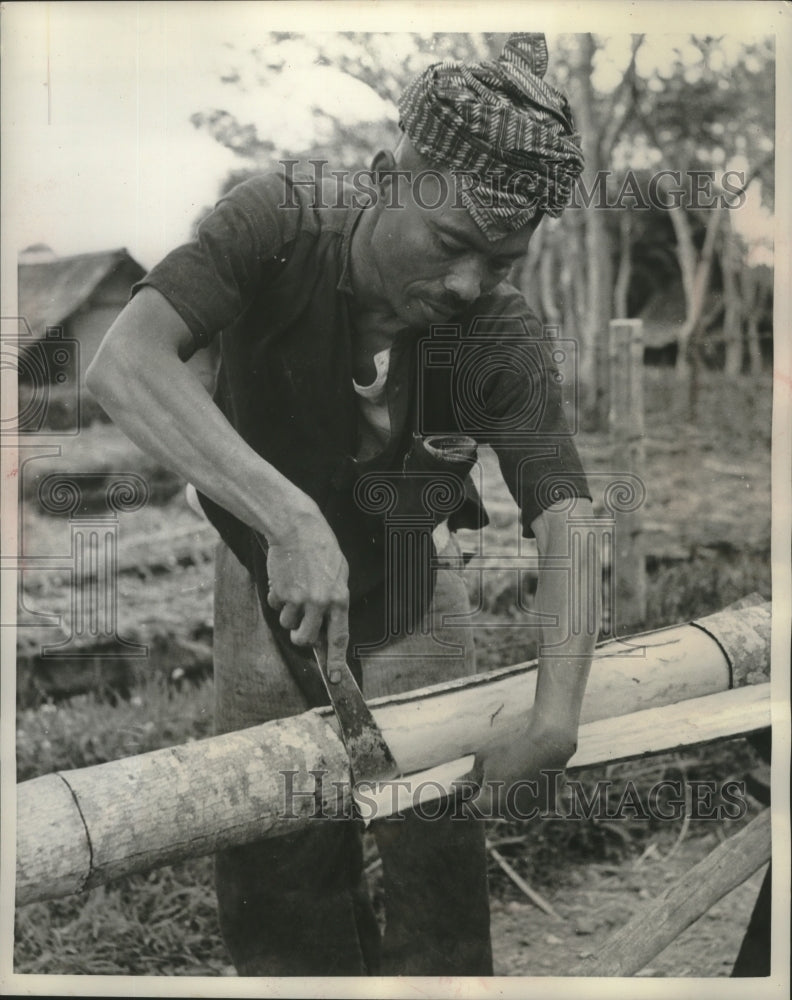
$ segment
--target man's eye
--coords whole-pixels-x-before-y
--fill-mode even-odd
[[[449,242],[441,237],[437,232],[430,229],[430,236],[433,243],[440,251],[446,255],[454,255],[463,252],[464,248],[457,244]]]

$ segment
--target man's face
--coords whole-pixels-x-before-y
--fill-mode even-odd
[[[505,279],[514,263],[526,253],[530,239],[538,225],[538,218],[519,231],[508,233],[493,241],[488,240],[455,197],[453,180],[448,174],[445,186],[431,173],[423,177],[420,187],[412,185],[409,177],[400,177],[398,192],[386,191],[371,238],[373,261],[380,278],[384,295],[398,317],[412,328],[446,321]]]

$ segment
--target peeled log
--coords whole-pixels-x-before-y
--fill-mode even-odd
[[[87,768],[35,778],[17,788],[17,902],[21,904],[84,890],[116,878],[261,838],[295,831],[321,809],[329,816],[348,808],[350,778],[347,757],[328,708],[236,732]],[[733,686],[769,679],[771,606],[766,603],[735,611],[727,610],[696,622],[608,643],[597,650],[581,719],[586,723],[721,692]],[[520,665],[371,702],[372,710],[404,774],[464,756],[525,729],[535,689],[535,664]],[[311,772],[323,772],[319,783]]]

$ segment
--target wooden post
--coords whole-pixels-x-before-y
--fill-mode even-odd
[[[642,321],[638,319],[615,319],[609,323],[609,428],[611,447],[612,472],[616,477],[620,472],[634,475],[645,481],[643,374],[643,344]],[[611,634],[623,635],[646,621],[646,580],[642,530],[642,510],[637,510],[616,514],[615,546],[610,569],[611,606],[613,610]]]
[[[292,832],[310,823],[320,810],[335,816],[349,798],[349,767],[331,709],[321,709],[240,731],[78,770],[51,774],[21,783],[17,789],[17,902],[21,904],[84,890],[112,879],[258,839]],[[605,644],[597,652],[581,713],[584,724],[768,681],[770,646],[770,606],[763,604],[716,614],[700,621]],[[536,680],[535,664],[519,665],[370,702],[373,714],[404,774],[411,774],[519,737],[529,724]],[[650,750],[649,734],[658,728],[647,723],[623,727],[624,734],[645,734],[627,742],[628,753]],[[581,740],[581,763],[588,751]],[[740,671],[734,667],[738,658],[745,663]]]
[[[648,904],[622,928],[614,934],[592,959],[579,963],[570,975],[589,977],[624,977],[633,975],[643,968],[681,933],[728,893],[738,886],[771,859],[771,833],[770,810],[766,809],[746,827],[720,845],[655,900]]]

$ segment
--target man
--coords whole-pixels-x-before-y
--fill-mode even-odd
[[[548,58],[543,35],[515,35],[496,63],[432,66],[409,86],[400,104],[402,137],[394,150],[376,154],[367,203],[285,173],[251,179],[231,192],[202,224],[195,242],[175,250],[140,283],[91,366],[87,383],[116,421],[139,445],[195,485],[223,540],[216,556],[215,669],[218,729],[240,728],[303,711],[325,699],[309,648],[326,637],[330,665],[347,656],[368,697],[472,673],[471,630],[446,623],[469,610],[454,529],[481,526],[486,518],[469,476],[475,443],[491,443],[522,514],[523,535],[536,538],[541,559],[567,556],[570,504],[583,516],[591,500],[565,422],[549,350],[522,296],[504,282],[544,214],[560,215],[583,163],[566,100],[543,81]],[[483,823],[469,807],[466,819],[422,821],[413,814],[373,823],[383,863],[387,925],[381,940],[363,879],[358,824],[327,819],[300,833],[224,852],[217,860],[217,887],[223,935],[240,975],[492,975]],[[480,749],[484,781],[535,778],[543,768],[563,767],[573,752],[596,626],[568,636],[571,588],[564,572],[543,572],[536,601],[546,620],[535,703],[521,739]],[[430,510],[433,546],[411,563],[397,560],[384,497],[425,527],[427,481],[460,486],[455,502]],[[214,403],[183,362],[220,333],[222,360]],[[461,330],[455,351],[436,364],[425,348],[438,323]],[[458,377],[473,357],[472,383]],[[445,454],[436,434],[454,435]],[[597,593],[582,594],[596,609]]]

